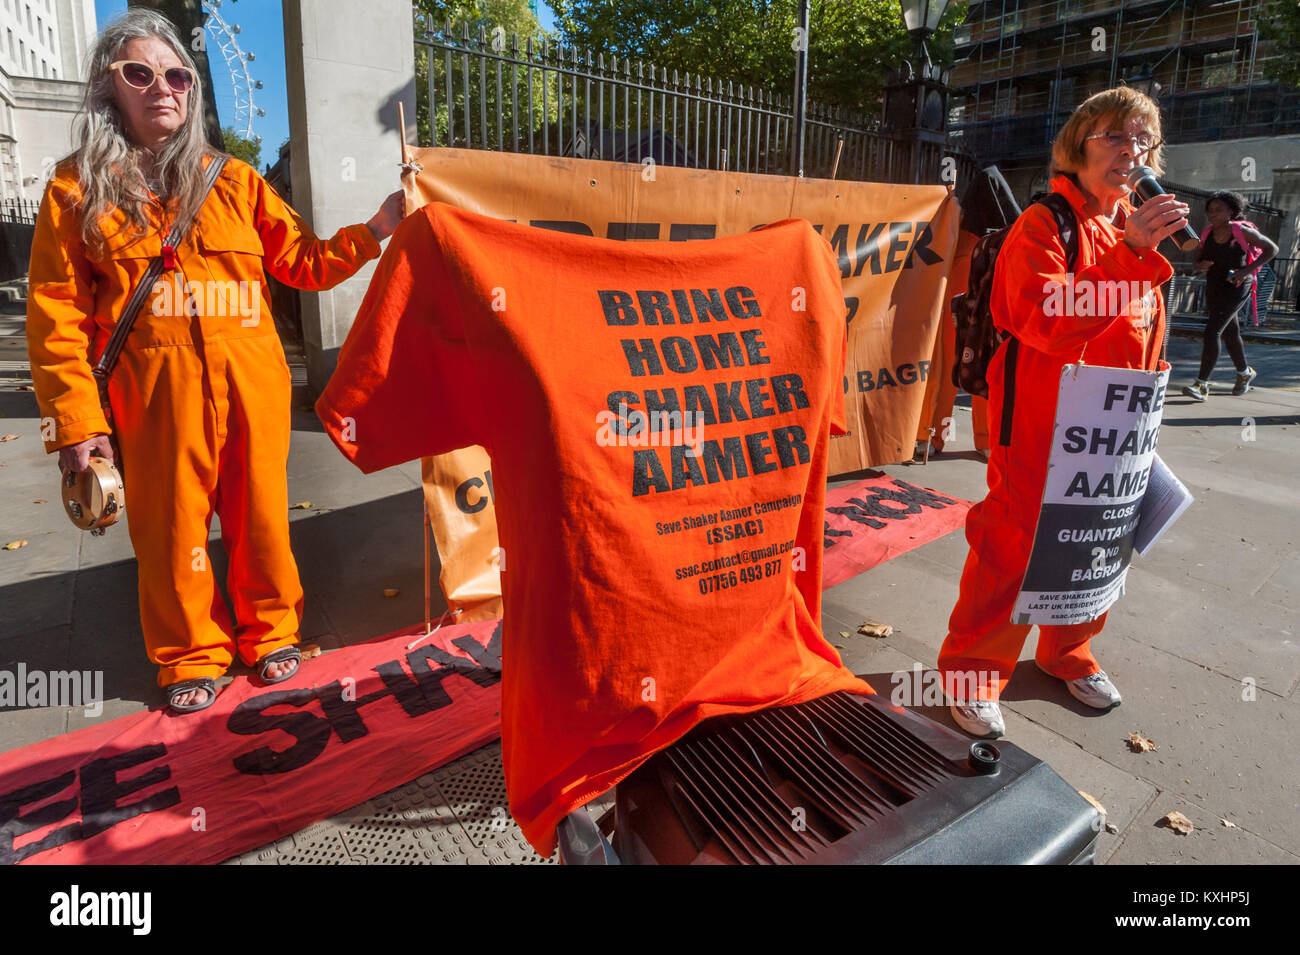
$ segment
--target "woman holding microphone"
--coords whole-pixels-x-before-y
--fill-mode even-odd
[[[996,431],[1007,402],[1013,402],[1009,436],[996,436],[987,472],[989,494],[969,512],[965,531],[971,548],[961,578],[960,592],[938,660],[956,723],[975,736],[1001,736],[1006,727],[998,704],[1031,627],[1011,623],[1012,611],[1028,561],[1045,484],[1061,369],[1069,362],[1154,370],[1160,360],[1166,313],[1159,288],[1173,274],[1170,264],[1156,249],[1161,241],[1186,225],[1187,206],[1169,194],[1152,198],[1136,209],[1129,201],[1128,171],[1141,164],[1162,173],[1160,112],[1151,98],[1122,86],[1090,96],[1072,115],[1053,142],[1051,191],[1067,200],[1076,224],[1078,256],[1071,264],[1053,212],[1039,202],[1030,206],[1013,225],[997,255],[990,304],[995,324],[1016,338],[1014,375],[1007,374],[1009,342],[998,350],[988,368],[990,426]],[[1105,709],[1120,703],[1120,694],[1091,653],[1090,641],[1104,629],[1105,613],[1090,622],[1066,626],[1041,626],[1035,659],[1041,669],[1065,682],[1071,694],[1089,706]],[[1078,315],[1045,306],[1072,282],[1075,289],[1099,282],[1148,283],[1153,290],[1144,299],[1112,313]]]

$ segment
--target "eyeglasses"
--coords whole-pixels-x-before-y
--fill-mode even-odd
[[[139,89],[147,89],[151,87],[158,76],[162,76],[166,85],[171,91],[181,93],[187,92],[194,85],[195,75],[186,67],[174,67],[159,71],[142,62],[121,60],[111,63],[108,69],[118,71],[129,86]]]
[[[1086,136],[1084,140],[1104,139],[1109,146],[1116,148],[1122,147],[1131,142],[1135,144],[1138,156],[1155,150],[1162,144],[1161,140],[1155,139],[1148,134],[1143,133],[1136,136],[1131,136],[1121,131],[1111,130],[1109,131],[1096,133]]]

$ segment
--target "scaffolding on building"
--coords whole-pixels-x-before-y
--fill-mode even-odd
[[[951,119],[954,135],[988,162],[1042,155],[1071,111],[1090,94],[1126,82],[1147,81],[1159,92],[1167,141],[1194,142],[1300,132],[1300,93],[1268,80],[1269,64],[1280,56],[1259,39],[1257,19],[1267,0],[985,0],[972,5],[967,21],[955,33],[957,61],[950,84],[957,89]]]

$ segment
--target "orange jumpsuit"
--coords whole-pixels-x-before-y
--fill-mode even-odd
[[[310,290],[329,289],[381,252],[366,225],[347,226],[326,242],[319,239],[251,166],[230,159],[203,206],[198,222],[177,251],[177,269],[165,273],[139,315],[109,382],[109,397],[126,492],[128,525],[138,565],[141,626],[150,658],[160,666],[158,685],[223,674],[237,653],[249,666],[276,649],[297,643],[303,594],[289,539],[286,461],[289,449],[291,377],[270,310],[263,270],[287,285]],[[171,225],[154,218],[145,237],[131,241],[116,210],[103,220],[106,251],[93,259],[81,241],[75,164],[61,164],[46,191],[36,226],[29,273],[28,348],[48,452],[109,431],[91,370],[135,284],[161,250],[160,230]],[[206,548],[213,511],[218,514],[229,563],[226,581],[235,615],[233,625],[214,579]]]
[[[1154,249],[1136,251],[1123,242],[1123,219],[1134,207],[1122,199],[1118,225],[1104,215],[1086,216],[1084,196],[1068,177],[1056,176],[1051,189],[1066,196],[1079,222],[1079,252],[1074,271],[1075,289],[1100,281],[1149,282],[1155,302],[1145,309],[1138,300],[1117,315],[1045,314],[1046,282],[1066,282],[1066,252],[1051,212],[1039,203],[1032,206],[1015,222],[998,256],[991,302],[995,323],[1019,339],[1010,445],[1000,444],[1006,347],[999,349],[989,367],[988,423],[994,440],[987,475],[989,494],[969,512],[966,529],[970,549],[961,580],[960,592],[938,660],[947,687],[975,686],[977,698],[997,700],[1006,685],[1031,627],[1011,623],[1011,613],[1026,569],[1042,500],[1062,365],[1083,360],[1093,365],[1154,370],[1158,365],[1165,324],[1164,302],[1158,288],[1172,276],[1171,264]],[[1041,626],[1035,659],[1047,672],[1071,681],[1099,670],[1088,641],[1103,630],[1105,613],[1092,621],[1072,626]]]

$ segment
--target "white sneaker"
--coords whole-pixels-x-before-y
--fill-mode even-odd
[[[1098,671],[1092,675],[1071,681],[1065,681],[1068,690],[1077,700],[1091,707],[1104,710],[1117,706],[1121,703],[1121,695],[1104,671]]]
[[[950,705],[950,711],[957,724],[966,732],[974,736],[982,738],[1001,737],[1005,732],[1005,726],[998,702],[979,700],[964,701],[959,699]]]
[[[1206,401],[1209,396],[1208,383],[1197,380],[1191,385],[1185,386],[1182,390],[1182,394],[1196,401],[1201,402]]]

